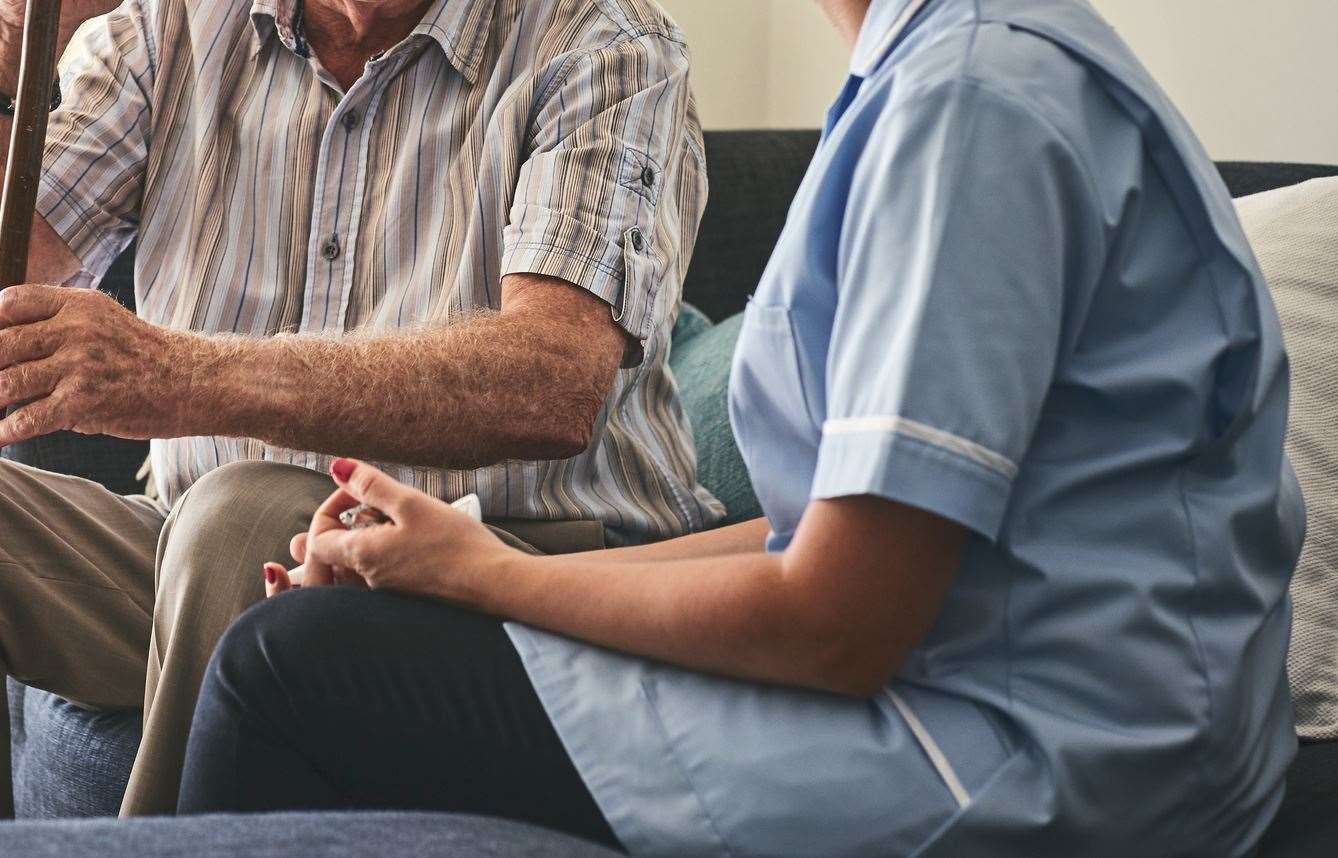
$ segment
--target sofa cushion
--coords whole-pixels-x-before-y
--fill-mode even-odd
[[[322,856],[469,856],[473,858],[597,858],[616,855],[606,849],[536,827],[487,818],[424,813],[287,813],[283,814],[50,822],[26,822],[0,827],[0,855],[63,858],[141,858],[145,856],[179,856],[192,858]]]
[[[736,315],[714,326],[695,308],[686,304],[675,329],[670,364],[679,386],[682,405],[691,423],[697,453],[699,481],[726,506],[726,525],[759,517],[761,513],[748,473],[736,445],[728,414],[728,386],[734,348],[742,323],[742,315]]]
[[[1306,739],[1338,739],[1338,178],[1323,178],[1237,200],[1241,219],[1268,282],[1280,316],[1291,361],[1291,405],[1287,449],[1306,498],[1308,531],[1305,546],[1293,580],[1294,620],[1289,669],[1299,734]]]
[[[710,192],[683,289],[684,298],[702,310],[711,319],[719,322],[742,310],[761,277],[786,220],[790,203],[805,174],[819,140],[818,130],[706,131],[705,142]]]
[[[1312,164],[1288,162],[1259,162],[1219,161],[1216,165],[1232,197],[1242,197],[1292,185],[1320,177],[1338,175],[1338,165]]]
[[[1338,743],[1302,744],[1294,762],[1287,775],[1285,800],[1274,821],[1261,842],[1256,858],[1330,858],[1338,854],[1338,794]]]
[[[16,816],[26,819],[48,819],[78,817],[111,816],[117,815],[141,737],[142,712],[136,711],[95,712],[83,709],[46,692],[24,687],[10,679],[13,776]]]

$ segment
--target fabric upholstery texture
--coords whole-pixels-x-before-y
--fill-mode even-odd
[[[1331,858],[1338,853],[1338,768],[1338,743],[1303,744],[1287,776],[1286,797],[1272,825],[1261,842],[1257,858]]]
[[[1338,166],[1316,164],[1252,162],[1219,162],[1217,166],[1232,196],[1238,198],[1293,185],[1313,179],[1338,174]]]
[[[1294,619],[1289,661],[1289,672],[1299,735],[1312,740],[1338,740],[1338,178],[1323,178],[1237,200],[1238,211],[1277,305],[1291,361],[1291,400],[1287,444],[1288,453],[1303,488],[1307,504],[1307,537],[1293,582]]]
[[[728,514],[722,524],[731,524],[760,517],[761,510],[745,465],[735,443],[728,413],[727,395],[732,356],[742,323],[742,314],[737,314],[712,327],[695,308],[685,307],[675,334],[670,364],[679,386],[683,405],[692,426],[698,462],[698,478],[725,506]]]
[[[55,818],[115,816],[119,810],[141,734],[142,713],[138,711],[95,712],[83,709],[52,694],[27,690],[10,679],[11,721],[16,813],[19,818]]]
[[[706,142],[712,192],[685,287],[685,297],[705,314],[685,311],[676,330],[672,363],[696,437],[703,481],[729,506],[731,521],[749,517],[751,487],[733,481],[736,460],[724,397],[737,321],[728,318],[741,311],[760,278],[819,136],[814,131],[708,132]],[[500,840],[503,851],[485,851],[492,846],[458,840],[431,817],[273,817],[273,830],[264,823],[204,820],[170,824],[159,820],[122,826],[100,821],[87,828],[73,825],[17,826],[0,834],[0,854],[120,855],[303,854],[294,831],[327,854],[364,854],[373,850],[358,838],[371,832],[375,849],[390,854],[500,854],[564,855],[546,833],[538,850],[530,854],[515,842]],[[115,812],[138,742],[139,713],[91,713],[11,682],[10,699],[14,721],[15,781],[21,816],[97,815]],[[1289,796],[1260,854],[1265,857],[1338,855],[1338,744],[1304,744],[1289,777]],[[55,470],[89,476],[119,491],[138,491],[133,476],[145,456],[145,445],[84,436],[55,436],[5,451],[5,456]],[[1251,194],[1338,172],[1338,167],[1285,164],[1225,163],[1218,166],[1233,196]],[[131,303],[128,253],[104,280],[103,287]],[[80,778],[83,768],[98,772]]]
[[[339,858],[358,856],[454,856],[476,858],[599,858],[618,854],[548,830],[494,819],[436,814],[390,813],[311,813],[252,816],[212,816],[69,822],[27,822],[0,827],[0,854],[33,858],[140,858],[242,856],[249,858],[299,858],[306,855]]]
[[[712,320],[719,321],[742,310],[747,298],[758,283],[785,222],[790,203],[800,183],[820,137],[816,131],[743,131],[706,133],[705,138],[710,194],[684,287],[684,299],[702,310]]]

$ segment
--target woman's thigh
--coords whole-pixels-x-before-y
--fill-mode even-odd
[[[254,607],[229,630],[210,665],[193,730],[182,797],[182,812],[347,808],[429,809],[503,816],[557,828],[606,843],[617,842],[561,744],[500,621],[436,602],[345,588],[297,590]]]

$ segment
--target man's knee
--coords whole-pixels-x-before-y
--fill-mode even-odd
[[[288,560],[287,545],[291,536],[307,527],[316,508],[334,487],[327,476],[307,469],[269,462],[238,462],[219,467],[202,477],[186,492],[169,515],[159,546],[159,591],[188,584],[193,580],[244,575],[259,581],[263,562]]]
[[[172,513],[175,518],[209,523],[227,517],[246,517],[255,515],[256,511],[270,506],[276,493],[286,493],[291,484],[305,485],[320,484],[322,488],[334,488],[328,478],[321,474],[295,466],[263,461],[242,461],[223,465],[209,472],[197,480],[178,502]]]
[[[5,486],[9,480],[12,474],[17,472],[23,466],[7,458],[0,458],[0,495],[2,495]]]
[[[44,472],[31,466],[0,457],[0,506],[22,505],[27,496],[31,495],[35,477],[40,475]]]

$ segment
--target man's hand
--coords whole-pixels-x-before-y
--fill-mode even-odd
[[[163,329],[141,320],[98,291],[23,284],[0,292],[0,408],[28,403],[0,422],[0,448],[63,428],[86,433],[106,433],[128,438],[171,437],[184,418],[190,376],[192,335]]]

